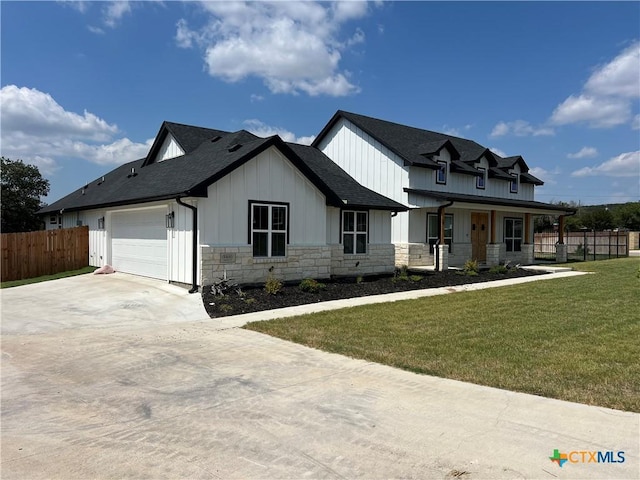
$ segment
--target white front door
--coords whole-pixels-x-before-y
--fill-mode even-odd
[[[111,218],[111,237],[112,265],[117,271],[160,279],[167,280],[167,232],[165,220],[166,207],[159,208],[114,212]]]

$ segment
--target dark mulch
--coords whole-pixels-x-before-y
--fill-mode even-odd
[[[205,308],[210,317],[214,318],[326,301],[413,290],[477,283],[509,278],[513,278],[540,275],[540,273],[519,269],[515,269],[503,274],[491,273],[487,271],[482,271],[476,276],[469,276],[455,271],[424,273],[419,274],[422,278],[418,281],[394,279],[390,276],[365,278],[358,283],[355,278],[343,278],[324,282],[325,288],[315,293],[310,293],[302,291],[297,284],[286,285],[275,295],[270,294],[265,291],[264,286],[256,287],[243,287],[241,296],[234,292],[221,296],[212,295],[210,286],[205,286],[202,295]]]

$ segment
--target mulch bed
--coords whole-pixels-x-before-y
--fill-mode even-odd
[[[333,300],[422,289],[443,287],[484,282],[508,278],[514,278],[538,275],[542,273],[519,269],[515,269],[503,274],[491,273],[487,271],[481,271],[477,276],[470,276],[454,271],[426,273],[420,273],[421,279],[417,281],[395,279],[391,276],[363,278],[361,282],[357,282],[355,278],[342,278],[324,282],[325,288],[315,293],[304,292],[299,288],[298,284],[284,285],[280,291],[275,295],[265,292],[264,286],[254,287],[243,287],[241,296],[234,291],[222,296],[212,294],[210,286],[205,286],[202,293],[205,309],[211,318],[221,317]]]

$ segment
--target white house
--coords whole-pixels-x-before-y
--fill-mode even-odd
[[[570,208],[534,201],[534,188],[544,183],[529,173],[529,168],[521,156],[502,158],[474,141],[403,125],[339,110],[312,143],[361,184],[410,208],[393,218],[391,240],[396,250],[396,264],[414,266],[434,265],[441,270],[451,265],[459,266],[471,258],[491,266],[507,260],[529,265],[534,259],[532,215],[560,214],[561,225],[565,215],[574,213]],[[558,248],[558,261],[566,261],[566,250],[561,238]]]
[[[325,278],[331,275],[362,275],[393,272],[395,249],[391,241],[391,217],[408,209],[404,205],[362,186],[314,147],[285,143],[278,136],[259,138],[245,131],[229,132],[164,122],[147,157],[125,164],[42,209],[48,229],[88,225],[90,232],[90,266],[112,265],[116,270],[191,285],[193,291],[224,274],[241,283],[263,282],[270,272],[280,279]]]

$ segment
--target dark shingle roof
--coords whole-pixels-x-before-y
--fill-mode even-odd
[[[344,206],[342,200],[356,204],[365,200],[370,201],[366,206],[389,210],[405,210],[405,207],[382,196],[369,191],[372,195],[365,194],[362,186],[342,171],[342,182],[338,181],[339,174],[329,166],[323,166],[317,157],[308,152],[301,158],[277,136],[260,138],[244,130],[232,133],[194,127],[191,134],[188,126],[166,122],[162,125],[173,129],[189,147],[189,151],[185,155],[160,162],[147,163],[151,156],[118,167],[104,176],[75,191],[61,199],[41,209],[40,213],[75,210],[141,203],[185,196],[206,196],[207,187],[271,146],[277,146],[299,168],[310,178],[327,197],[327,201],[337,206]],[[343,185],[351,185],[349,191],[342,192]],[[198,146],[194,147],[197,138],[203,139]],[[222,137],[212,142],[215,137]],[[216,133],[212,138],[211,131]]]
[[[347,207],[374,208],[401,211],[408,210],[405,206],[373,191],[361,185],[334,162],[323,153],[316,148],[292,143],[286,143],[304,163],[331,191],[335,193],[342,204],[335,206]]]
[[[317,147],[323,138],[340,118],[345,118],[384,145],[411,165],[429,166],[437,169],[436,163],[431,160],[431,164],[425,164],[425,154],[435,154],[447,141],[451,144],[459,157],[452,153],[452,159],[471,164],[477,162],[484,155],[488,158],[491,167],[503,169],[510,168],[519,160],[523,172],[528,171],[528,167],[522,156],[510,157],[503,159],[485,147],[471,140],[422,129],[339,110],[316,138],[312,145]],[[460,172],[464,168],[459,168]],[[497,175],[501,178],[507,178]]]
[[[531,210],[564,212],[567,213],[575,212],[574,208],[534,201],[500,198],[502,197],[494,197],[463,194],[452,193],[408,188],[404,188],[405,192],[419,195],[440,200],[468,203],[484,204],[489,205],[497,205],[511,207],[519,207]]]

